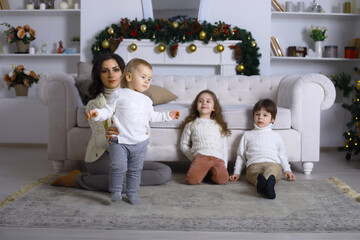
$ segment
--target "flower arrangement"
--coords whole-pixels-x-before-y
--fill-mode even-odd
[[[311,26],[311,32],[309,36],[316,42],[317,41],[323,41],[327,38],[327,34],[326,36],[325,34],[327,30],[327,29],[328,28],[324,27]]]
[[[1,23],[0,25],[4,25],[4,26],[8,27],[8,30],[4,31],[4,33],[7,37],[7,42],[9,43],[13,43],[19,40],[25,42],[23,43],[27,44],[36,39],[35,36],[36,32],[33,28],[32,30],[29,25],[20,26],[16,27],[16,28],[11,25],[7,23]]]
[[[17,84],[23,84],[26,86],[30,87],[33,83],[37,83],[40,79],[40,75],[37,75],[34,71],[26,69],[25,69],[23,65],[12,65],[13,70],[9,73],[4,76],[5,83],[6,81],[9,89]]]

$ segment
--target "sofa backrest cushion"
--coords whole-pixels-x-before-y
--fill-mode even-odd
[[[168,75],[164,76],[158,75],[153,75],[152,85],[153,84],[166,88],[178,96],[179,97],[173,101],[176,103],[192,104],[191,103],[199,92],[205,89],[212,90],[217,96],[221,104],[237,104],[241,103],[250,104],[254,104],[259,100],[263,98],[269,98],[276,102],[277,98],[277,93],[282,76],[261,76],[257,75],[251,76],[238,75],[228,76],[215,75],[207,76],[188,76]]]

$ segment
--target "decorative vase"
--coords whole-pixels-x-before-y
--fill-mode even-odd
[[[319,58],[321,58],[323,55],[323,41],[316,41],[315,43],[314,41],[315,47],[315,56]]]
[[[25,44],[23,41],[19,40],[17,42],[16,40],[17,52],[20,53],[29,53],[29,45],[31,44],[27,43],[29,44]]]
[[[23,84],[16,84],[14,85],[15,89],[16,96],[26,96],[28,95],[28,91],[29,87]]]

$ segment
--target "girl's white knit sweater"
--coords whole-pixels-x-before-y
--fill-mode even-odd
[[[254,129],[250,131],[245,132],[242,137],[240,141],[239,147],[237,153],[237,157],[234,169],[234,174],[240,175],[242,168],[245,162],[246,168],[255,163],[270,162],[282,164],[281,165],[284,171],[291,171],[286,154],[284,143],[282,138],[280,134],[273,131],[272,128],[272,124],[270,124],[266,127],[260,128],[254,123]]]
[[[227,137],[223,137],[221,133],[221,127],[215,120],[203,118],[198,118],[191,122],[187,123],[184,129],[181,137],[180,146],[181,151],[185,154],[188,159],[191,160],[198,154],[216,157],[224,161],[226,167],[228,162],[227,145]]]

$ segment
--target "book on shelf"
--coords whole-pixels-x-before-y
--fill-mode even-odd
[[[275,9],[278,11],[284,12],[285,10],[277,0],[271,0],[272,4],[272,5],[274,8]]]
[[[10,9],[10,6],[8,0],[0,0],[0,9]]]
[[[278,39],[273,36],[270,38],[270,42],[272,50],[275,56],[285,56],[284,52],[279,43]]]

